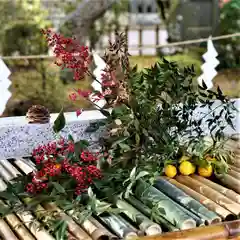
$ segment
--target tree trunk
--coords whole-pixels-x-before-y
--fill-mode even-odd
[[[84,43],[86,39],[86,38],[89,34],[89,29],[90,31],[91,27],[95,20],[99,19],[108,9],[112,7],[113,4],[119,1],[120,0],[96,0],[98,1],[90,0],[82,0],[80,4],[78,6],[75,11],[66,16],[61,25],[69,21],[73,21],[77,26],[75,30],[74,29],[74,34],[79,43]]]

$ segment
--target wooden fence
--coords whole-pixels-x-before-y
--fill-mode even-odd
[[[160,25],[142,26],[144,25],[126,26],[122,27],[118,29],[119,32],[123,32],[127,35],[128,39],[128,45],[130,54],[133,55],[139,56],[146,55],[156,55],[158,51],[158,46],[162,44],[167,44],[167,37],[168,39],[167,30],[163,27],[165,26],[158,24]],[[95,49],[99,51],[102,51],[107,45],[109,40],[113,40],[114,38],[114,29],[109,29],[106,34],[103,35],[95,45]],[[88,39],[88,45],[90,45],[90,41]]]

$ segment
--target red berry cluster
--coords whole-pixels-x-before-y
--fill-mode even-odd
[[[72,178],[76,188],[74,192],[78,195],[86,191],[88,187],[92,184],[95,179],[101,179],[101,171],[94,165],[98,159],[98,154],[89,152],[88,150],[85,150],[80,153],[79,160],[77,160],[75,153],[75,147],[74,142],[61,139],[58,141],[49,143],[45,145],[40,146],[33,150],[33,156],[36,162],[37,166],[37,171],[31,174],[31,183],[28,183],[26,187],[26,191],[30,193],[35,194],[40,192],[44,189],[48,189],[50,185],[50,177],[55,179],[54,181],[62,180],[64,175],[66,179]]]
[[[47,30],[42,30],[42,31],[46,38],[49,46],[53,47],[53,51],[56,56],[58,60],[55,63],[63,69],[66,68],[72,69],[74,73],[74,79],[77,80],[82,79],[86,73],[94,77],[89,70],[89,66],[91,59],[89,51],[87,46],[82,46],[77,43],[76,39],[72,38],[65,38],[59,34],[55,33],[49,29]],[[80,97],[88,99],[91,94],[91,102],[95,103],[103,98],[112,94],[111,88],[116,88],[118,84],[116,80],[115,71],[110,69],[109,67],[105,67],[104,72],[101,77],[101,84],[103,88],[103,93],[97,92],[93,92],[88,90],[86,91],[79,89],[69,95],[70,100],[75,101]],[[84,109],[78,109],[76,112],[77,116],[81,115]]]
[[[74,79],[77,80],[82,79],[84,76],[88,71],[89,64],[91,60],[89,52],[87,46],[83,46],[79,45],[75,39],[70,38],[66,38],[62,36],[59,34],[53,32],[49,29],[47,30],[42,30],[43,33],[46,37],[47,43],[48,41],[49,46],[53,47],[54,54],[55,54],[58,59],[56,62],[57,65],[62,67],[63,69],[66,68],[73,69],[74,73]]]

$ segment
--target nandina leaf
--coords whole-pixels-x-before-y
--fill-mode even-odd
[[[55,133],[57,133],[61,131],[65,126],[66,122],[63,110],[63,109],[62,107],[61,111],[60,111],[58,116],[54,122],[53,129]]]
[[[64,193],[66,193],[64,188],[57,182],[52,182],[52,184],[56,190],[60,193],[66,194]]]

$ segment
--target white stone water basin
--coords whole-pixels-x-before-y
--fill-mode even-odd
[[[28,124],[25,117],[18,117],[0,118],[0,158],[4,159],[8,158],[28,156],[31,154],[32,150],[40,144],[45,144],[57,138],[52,129],[52,125],[58,114],[51,114],[51,122],[48,124]],[[96,143],[99,137],[100,132],[92,133],[86,133],[87,128],[91,122],[95,122],[105,118],[99,111],[95,110],[85,111],[78,117],[77,117],[75,112],[71,112],[65,113],[66,122],[66,126],[61,132],[61,136],[67,137],[70,133],[74,138],[75,140],[79,140],[84,139],[90,141],[90,143]],[[229,127],[225,130],[225,134],[230,135],[237,133],[240,133],[240,98],[235,100],[235,105],[238,110],[238,112],[235,117],[234,122],[235,130]],[[203,108],[196,109],[196,119],[206,114],[208,110]],[[207,136],[208,134],[208,130],[207,125],[203,123],[201,127],[204,131]],[[217,106],[219,103],[216,101],[213,106]]]

